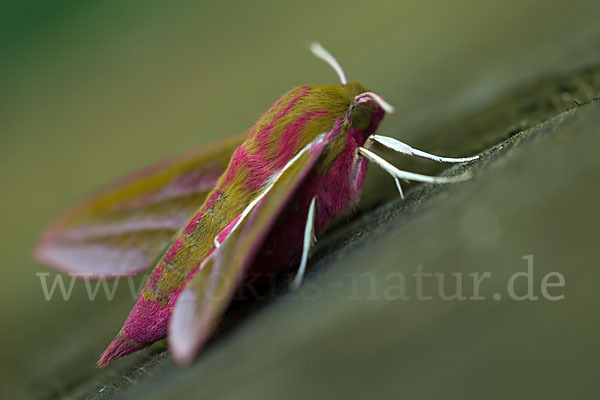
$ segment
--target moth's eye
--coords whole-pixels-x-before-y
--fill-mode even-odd
[[[369,127],[371,120],[371,112],[370,107],[362,104],[356,104],[352,109],[350,115],[353,126],[360,130],[365,130]]]

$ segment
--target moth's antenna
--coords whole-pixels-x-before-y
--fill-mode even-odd
[[[356,96],[355,99],[356,101],[360,102],[359,100],[362,98],[369,97],[375,101],[385,112],[389,113],[393,113],[395,110],[395,108],[384,100],[383,98],[375,93],[371,92],[365,92]]]
[[[312,42],[310,45],[310,49],[313,54],[317,57],[323,60],[329,64],[335,71],[338,75],[342,84],[346,84],[347,82],[344,72],[339,64],[333,56],[324,48],[317,42]]]

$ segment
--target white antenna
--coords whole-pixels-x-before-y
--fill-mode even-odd
[[[317,42],[312,42],[310,45],[310,49],[313,54],[317,57],[323,60],[329,64],[335,71],[337,73],[342,84],[347,84],[347,81],[344,72],[339,64],[336,60],[322,45]]]
[[[395,108],[387,102],[379,95],[375,93],[371,92],[365,92],[360,94],[355,97],[355,100],[360,103],[361,102],[360,100],[366,98],[364,97],[369,97],[375,101],[385,112],[389,113],[393,113],[395,110]]]

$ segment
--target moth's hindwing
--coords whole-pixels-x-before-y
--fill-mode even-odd
[[[151,266],[172,242],[177,233],[197,211],[225,169],[235,148],[241,144],[248,134],[244,133],[170,159],[133,174],[91,196],[65,214],[45,234],[35,253],[38,259],[68,273],[82,273],[89,276],[112,275],[133,275]]]

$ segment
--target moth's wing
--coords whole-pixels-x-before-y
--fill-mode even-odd
[[[36,251],[37,259],[66,272],[91,276],[110,275],[133,275],[147,268],[160,256],[174,239],[176,234],[196,212],[227,166],[233,152],[245,139],[245,133],[172,158],[137,172],[87,198],[60,218],[46,231]]]
[[[231,233],[224,242],[205,263],[179,296],[172,313],[168,332],[169,346],[176,360],[181,363],[189,363],[204,344],[209,337],[215,324],[227,308],[240,282],[273,224],[291,197],[313,166],[329,140],[329,136],[324,135],[307,147],[305,151],[290,165],[288,163],[281,174],[253,209]]]

